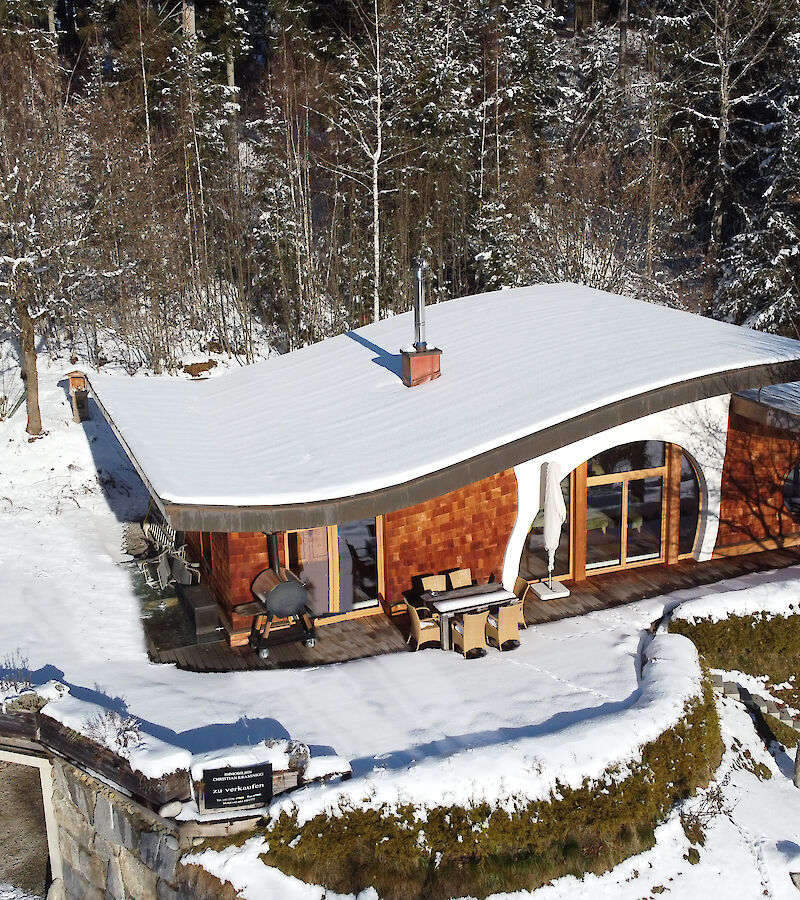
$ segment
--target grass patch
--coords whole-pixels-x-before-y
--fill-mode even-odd
[[[800,708],[800,678],[798,674],[800,655],[800,616],[767,616],[763,614],[749,616],[731,616],[723,620],[700,619],[692,623],[679,619],[671,620],[668,631],[684,635],[691,639],[708,666],[725,670],[737,670],[755,677],[766,675],[769,679],[771,692],[796,708]],[[788,683],[794,686],[787,688],[774,688]]]
[[[533,889],[561,875],[605,872],[625,858],[654,845],[654,827],[663,820],[674,804],[706,786],[722,758],[723,746],[711,687],[705,682],[702,697],[687,703],[682,720],[642,748],[641,760],[632,764],[624,778],[613,769],[596,781],[587,780],[577,789],[560,786],[549,799],[524,804],[513,814],[484,804],[472,807],[438,807],[428,811],[421,821],[414,806],[394,810],[349,808],[332,817],[320,815],[300,827],[294,815],[281,814],[266,834],[270,848],[261,860],[303,880],[340,892],[357,892],[371,885],[387,900],[435,900],[467,894],[481,899],[493,892]]]
[[[774,716],[768,713],[764,713],[763,716],[765,722],[779,743],[785,748],[793,748],[797,746],[800,736],[796,730]]]
[[[176,888],[181,896],[196,897],[212,897],[216,900],[241,900],[239,893],[230,882],[221,880],[196,864],[188,863],[179,865]]]

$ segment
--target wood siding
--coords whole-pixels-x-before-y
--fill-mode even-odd
[[[260,532],[222,533],[212,533],[212,565],[210,571],[200,551],[200,535],[196,532],[188,532],[186,538],[191,558],[200,563],[203,579],[211,588],[234,630],[249,629],[253,617],[237,617],[233,612],[233,607],[252,601],[251,585],[256,576],[269,565],[266,535]]]
[[[517,515],[517,483],[513,470],[509,469],[437,498],[385,516],[386,601],[389,606],[403,601],[403,592],[412,588],[412,579],[416,576],[456,568],[470,568],[474,579],[485,583],[492,574],[500,582],[506,549]]]
[[[715,551],[720,553],[747,552],[760,548],[779,547],[796,543],[800,534],[800,524],[784,509],[782,491],[784,479],[800,457],[800,445],[797,434],[754,422],[732,412],[729,419],[727,445],[723,471],[719,530]]]

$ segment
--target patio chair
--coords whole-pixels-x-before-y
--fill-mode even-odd
[[[446,575],[442,574],[437,575],[429,575],[421,578],[421,584],[423,592],[444,592],[447,588]]]
[[[514,642],[513,647],[519,646],[519,614],[520,602],[500,607],[496,613],[490,613],[487,618],[486,625],[486,637],[488,641],[494,643],[501,652],[509,642]]]
[[[464,569],[460,569],[449,572],[448,575],[450,583],[452,589],[471,586],[472,584],[472,578],[471,569],[468,568]]]
[[[458,648],[466,658],[469,651],[476,650],[485,650],[486,646],[485,640],[486,626],[488,611],[477,613],[465,614],[452,624],[452,643],[453,649]]]
[[[520,627],[527,628],[527,624],[524,617],[524,603],[527,596],[531,589],[529,583],[521,577],[517,577],[514,587],[513,593],[519,598],[518,611],[518,623]]]
[[[431,614],[427,616],[410,603],[406,600],[410,623],[410,629],[407,644],[414,638],[416,651],[424,644],[433,643],[441,647],[441,627],[439,617]]]
[[[170,570],[173,580],[178,584],[185,586],[200,582],[200,577],[199,564],[186,562],[181,556],[176,555],[171,558],[170,565]]]

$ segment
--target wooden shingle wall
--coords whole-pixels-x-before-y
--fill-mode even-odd
[[[387,514],[385,520],[386,599],[390,605],[403,601],[403,592],[411,588],[413,576],[455,568],[470,568],[474,579],[481,583],[486,582],[492,574],[500,582],[506,548],[517,515],[517,483],[513,470],[509,469],[458,490],[410,508]]]
[[[228,558],[229,562],[228,585],[228,601],[232,607],[237,605],[251,602],[253,598],[250,588],[256,576],[263,570],[269,567],[269,563],[266,534],[259,532],[253,533],[232,533],[228,535]],[[230,611],[229,615],[234,629],[249,628],[252,619],[237,616]]]
[[[800,542],[800,523],[788,513],[784,506],[782,490],[784,479],[800,458],[800,443],[796,434],[753,421],[731,412],[723,471],[719,531],[715,550],[720,553],[749,552],[760,549],[769,549]]]
[[[200,563],[204,582],[209,585],[225,612],[234,630],[250,627],[251,617],[243,618],[233,614],[233,607],[252,601],[251,585],[256,576],[269,565],[266,535],[262,533],[213,533],[212,538],[212,567],[209,569],[200,551],[200,535],[191,531],[186,537],[191,558]]]

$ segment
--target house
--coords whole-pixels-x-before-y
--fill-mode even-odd
[[[280,562],[306,582],[312,610],[322,624],[352,617],[398,614],[415,576],[466,566],[479,582],[494,578],[511,588],[519,574],[533,583],[548,573],[542,537],[543,465],[557,462],[568,512],[555,562],[555,577],[580,581],[600,572],[658,565],[800,543],[800,486],[798,434],[800,405],[763,388],[800,379],[800,342],[744,329],[695,315],[572,284],[558,284],[487,293],[446,302],[427,308],[428,332],[441,348],[441,376],[410,388],[401,379],[413,333],[410,312],[203,382],[88,375],[93,395],[165,517],[176,530],[185,532],[190,549],[218,601],[231,644],[245,643],[252,620],[233,611],[251,599],[252,580],[270,564],[267,535],[276,535]]]

